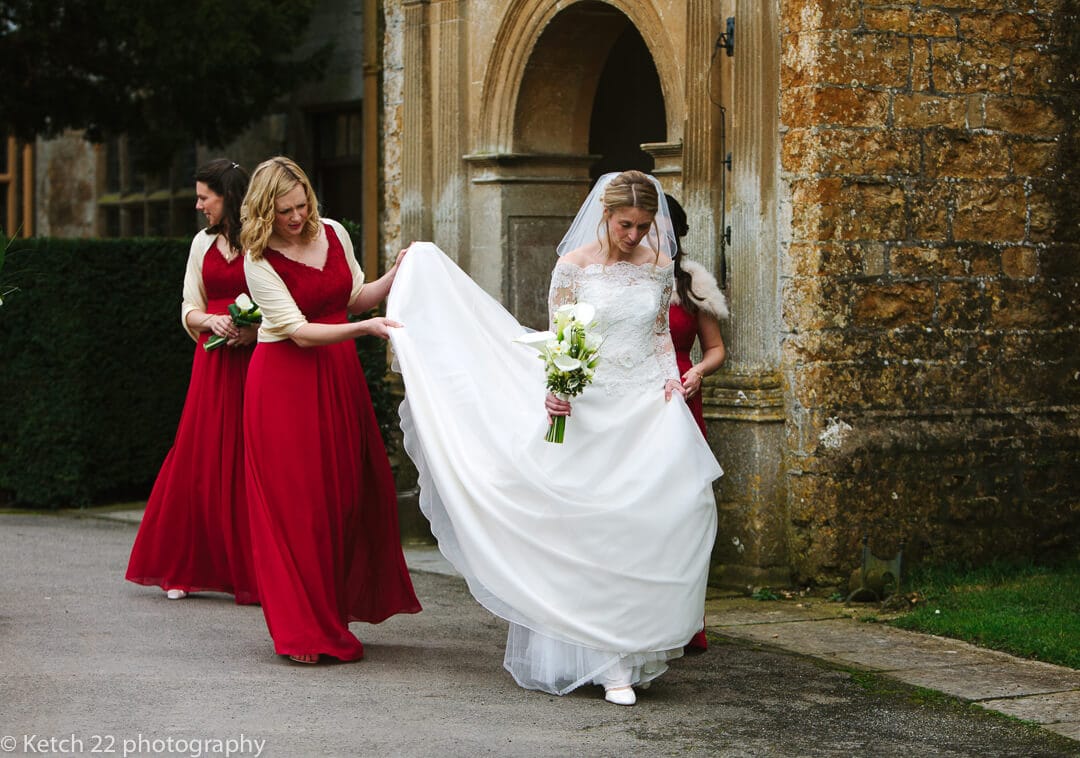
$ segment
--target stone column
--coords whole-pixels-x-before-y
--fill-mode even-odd
[[[362,250],[358,252],[363,270],[369,275],[377,275],[379,271],[379,249],[380,227],[379,210],[381,166],[380,161],[380,111],[379,80],[382,74],[382,48],[378,31],[379,0],[363,0],[363,89],[362,112],[363,125],[362,148]]]
[[[728,102],[727,145],[733,160],[727,188],[732,239],[727,251],[729,296],[732,318],[723,330],[729,357],[724,369],[708,382],[702,393],[710,442],[726,472],[716,487],[720,528],[713,558],[712,583],[729,586],[780,585],[790,582],[784,478],[784,405],[780,378],[778,192],[779,130],[779,21],[776,0],[735,0],[734,5],[724,3],[723,14],[732,8],[735,19],[735,52],[732,58],[719,51],[724,63],[723,80],[713,87]]]
[[[715,255],[718,250],[717,225],[719,221],[716,200],[718,196],[717,146],[719,119],[719,109],[711,101],[711,65],[719,23],[712,9],[713,0],[688,0],[686,24],[686,121],[682,160],[683,183],[681,200],[691,222],[685,245],[689,257],[701,262],[710,270],[715,270]]]
[[[413,240],[432,239],[431,206],[431,146],[430,131],[431,111],[429,65],[429,27],[428,22],[429,0],[408,0],[403,4],[405,18],[404,79],[402,130],[401,240],[404,245]]]
[[[467,79],[464,62],[465,3],[461,0],[442,0],[431,5],[432,67],[431,78],[436,84],[432,92],[432,154],[433,240],[453,259],[465,267],[466,239],[466,226],[463,222],[464,209],[467,201],[465,172],[463,158],[466,129],[465,116],[465,83]]]

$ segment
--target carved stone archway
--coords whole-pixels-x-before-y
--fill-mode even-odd
[[[660,17],[651,3],[586,0],[565,5],[547,0],[513,0],[505,11],[502,24],[496,36],[484,80],[476,152],[486,154],[513,154],[519,150],[517,128],[521,125],[519,117],[532,103],[532,97],[539,88],[536,82],[528,83],[528,68],[543,61],[544,53],[537,50],[537,45],[548,26],[559,16],[582,14],[579,18],[624,17],[638,30],[652,55],[659,75],[668,117],[668,134],[671,141],[681,140],[685,111],[683,76],[680,59]],[[606,54],[603,30],[582,24],[582,32],[588,35],[588,43],[570,51],[582,63],[602,50]],[[562,82],[587,87],[588,81]],[[618,12],[604,14],[605,6]]]
[[[467,157],[472,187],[474,274],[490,291],[497,291],[510,310],[524,323],[540,328],[546,321],[546,283],[552,264],[552,251],[590,187],[590,167],[598,157],[589,154],[590,126],[598,85],[613,48],[624,33],[638,33],[659,79],[661,91],[653,95],[666,115],[666,133],[681,134],[683,105],[680,65],[664,28],[651,4],[583,1],[561,6],[548,0],[516,0],[507,7],[487,66],[475,143],[480,147]]]

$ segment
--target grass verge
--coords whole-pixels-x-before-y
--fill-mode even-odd
[[[1080,559],[1053,566],[994,564],[974,569],[944,567],[919,569],[905,583],[909,592],[920,599],[914,610],[890,622],[894,626],[968,641],[981,646],[1047,662],[1080,669]]]

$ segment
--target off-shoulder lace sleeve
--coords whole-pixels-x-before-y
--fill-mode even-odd
[[[659,305],[655,321],[654,352],[658,362],[664,372],[665,379],[679,379],[679,375],[675,352],[669,329],[669,306],[673,288],[673,275],[674,265],[658,271],[660,286]]]
[[[549,292],[548,302],[549,310],[549,328],[554,329],[554,313],[560,306],[575,303],[577,299],[577,285],[580,268],[573,263],[558,262],[553,270]]]

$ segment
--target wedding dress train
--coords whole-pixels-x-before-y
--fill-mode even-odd
[[[672,269],[621,263],[583,268],[559,262],[552,283],[552,305],[581,300],[596,306],[604,341],[595,380],[573,403],[563,445],[546,442],[544,367],[534,350],[511,342],[527,330],[432,243],[417,243],[405,256],[389,297],[387,316],[405,325],[390,332],[397,369],[407,389],[400,411],[406,449],[419,471],[421,506],[443,551],[484,607],[511,623],[504,664],[521,686],[561,695],[585,683],[638,684],[659,676],[699,627],[716,520],[711,482],[723,473],[680,396],[665,402],[663,384],[675,371],[665,324]]]

